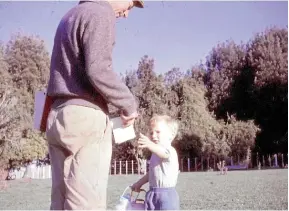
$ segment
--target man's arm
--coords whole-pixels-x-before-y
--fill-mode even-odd
[[[82,40],[85,63],[85,67],[87,75],[91,83],[94,87],[107,101],[111,103],[115,106],[122,111],[125,116],[130,116],[137,112],[137,105],[133,95],[125,84],[121,80],[119,76],[113,71],[112,64],[112,55],[113,47],[115,40],[115,17],[113,13],[109,10],[101,10],[89,19],[86,25],[86,27],[83,33]]]

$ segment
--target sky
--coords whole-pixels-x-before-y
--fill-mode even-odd
[[[113,66],[115,71],[123,73],[128,70],[137,69],[140,58],[146,55],[155,60],[155,71],[159,73],[164,73],[175,67],[185,71],[205,60],[211,49],[219,43],[232,39],[237,43],[246,42],[253,37],[255,33],[263,32],[268,27],[275,26],[287,28],[288,24],[288,1],[275,2],[244,1],[242,2],[234,1],[230,2],[210,1],[145,1],[145,9],[134,8],[130,13],[128,19],[117,19],[116,38],[116,44],[113,53]],[[48,51],[51,53],[55,31],[60,20],[67,11],[79,3],[76,1],[61,1],[0,1],[0,41],[7,43],[13,33],[19,32],[29,35],[38,35],[44,40]]]

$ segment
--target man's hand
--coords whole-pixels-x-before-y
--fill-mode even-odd
[[[122,112],[120,115],[120,116],[122,120],[124,128],[125,127],[129,127],[127,126],[133,125],[135,120],[138,116],[137,112],[134,113],[129,116],[124,116]]]
[[[150,149],[150,148],[154,143],[146,136],[140,133],[140,138],[138,140],[138,147],[141,148],[146,148]]]

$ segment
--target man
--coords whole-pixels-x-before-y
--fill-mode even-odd
[[[112,132],[108,117],[108,108],[107,103],[111,103],[120,110],[124,126],[132,125],[137,115],[137,105],[133,96],[129,90],[112,69],[112,52],[115,39],[115,23],[117,17],[127,17],[129,10],[135,7],[143,7],[143,1],[112,1],[97,0],[93,1],[83,1],[66,13],[60,22],[55,35],[50,70],[50,78],[48,86],[48,94],[53,100],[52,108],[48,117],[46,130],[52,169],[51,210],[75,210],[85,209],[106,210],[106,191],[112,151]]]

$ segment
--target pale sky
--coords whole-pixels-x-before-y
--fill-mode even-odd
[[[145,1],[146,5],[144,9],[133,9],[127,19],[121,19],[117,21],[117,33],[116,44],[113,55],[114,70],[118,72],[124,72],[131,69],[136,69],[139,61],[142,56],[146,54],[155,59],[156,71],[162,73],[169,71],[172,67],[178,67],[185,71],[189,69],[207,56],[212,48],[220,42],[232,39],[238,43],[241,41],[247,42],[255,33],[264,31],[266,28],[274,25],[286,28],[288,24],[288,1],[278,2],[252,2],[248,1],[244,2],[220,2],[216,1],[212,2],[201,1],[197,2],[193,1],[152,1]],[[7,42],[10,38],[11,34],[20,31],[26,34],[33,34],[38,35],[45,41],[48,51],[51,52],[55,30],[61,18],[67,11],[78,3],[77,1],[34,1],[30,2],[22,1],[18,2],[12,1],[0,1],[0,41]]]

